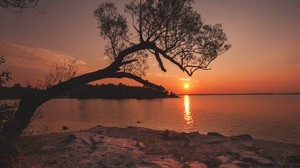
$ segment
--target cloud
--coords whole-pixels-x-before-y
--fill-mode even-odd
[[[189,78],[180,78],[181,81],[191,81],[191,79]]]
[[[158,77],[163,78],[180,78],[176,75],[172,75],[167,73],[155,73],[150,72],[146,73],[146,76]]]
[[[185,82],[191,83],[195,85],[199,84],[199,80],[194,79],[190,78],[181,78],[178,80]]]
[[[28,80],[32,83],[35,83],[37,79],[41,79],[44,75],[48,73],[52,65],[56,64],[56,63],[65,61],[69,59],[74,59],[73,57],[67,54],[60,51],[41,48],[36,48],[14,43],[7,43],[2,41],[0,44],[0,54],[5,56],[6,62],[4,65],[4,68],[7,69],[13,73],[13,82],[23,83]],[[82,74],[90,71],[91,69],[88,64],[84,61],[80,60],[76,60],[76,64],[78,68],[78,74]]]
[[[6,57],[8,65],[26,68],[30,68],[43,69],[46,67],[50,67],[54,63],[63,61],[67,59],[74,59],[74,58],[64,53],[59,51],[40,48],[35,48],[17,44],[10,43],[0,44],[0,48],[2,52],[2,54]],[[79,65],[84,65],[87,63],[79,60],[77,61]]]

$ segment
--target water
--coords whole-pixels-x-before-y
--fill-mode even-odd
[[[273,140],[290,143],[296,143],[300,144],[300,95],[217,95],[205,96],[184,96],[176,99],[172,98],[166,99],[142,100],[131,99],[123,100],[114,100],[92,99],[87,100],[67,99],[56,99],[48,102],[42,106],[42,114],[41,118],[34,120],[29,130],[34,134],[48,132],[62,132],[62,126],[68,126],[72,130],[78,130],[87,129],[97,125],[122,127],[131,126],[137,126],[163,130],[165,129],[188,132],[197,131],[201,133],[205,133],[213,131],[226,135],[250,134],[255,138]]]

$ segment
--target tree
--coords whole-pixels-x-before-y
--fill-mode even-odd
[[[4,127],[6,123],[12,119],[14,113],[13,112],[16,107],[16,106],[10,104],[5,102],[0,102],[0,131],[1,131],[3,127]],[[7,70],[1,70],[0,73],[0,87],[3,87],[5,84],[11,80],[11,72],[10,72]],[[5,63],[5,58],[2,56],[0,56],[0,65]],[[1,97],[0,95],[0,99],[1,101]]]
[[[20,100],[19,107],[13,120],[8,126],[3,129],[2,134],[5,137],[16,137],[21,134],[23,129],[27,127],[36,109],[45,102],[69,90],[90,82],[106,78],[130,78],[146,86],[160,90],[164,90],[164,88],[141,78],[147,68],[147,56],[154,55],[162,71],[166,72],[162,57],[174,64],[184,72],[191,76],[196,71],[200,69],[209,69],[209,64],[218,56],[228,50],[230,46],[227,42],[227,38],[222,29],[221,24],[211,25],[204,24],[199,13],[192,8],[193,0],[170,0],[166,1],[154,0],[133,0],[125,6],[125,11],[131,15],[132,20],[133,32],[130,31],[126,18],[118,13],[117,9],[113,3],[103,3],[99,5],[94,14],[98,21],[98,26],[100,29],[100,36],[107,40],[108,44],[105,49],[105,54],[109,57],[111,64],[105,68],[75,77],[51,87],[38,93],[29,93]]]
[[[4,85],[11,80],[11,72],[9,72],[9,71],[5,69],[6,70],[1,70],[0,73],[0,87]],[[5,63],[5,59],[4,56],[0,56],[0,65]]]
[[[40,89],[47,89],[57,84],[68,80],[75,76],[77,72],[78,68],[76,65],[76,59],[68,58],[70,59],[66,59],[61,62],[58,62],[52,65],[48,74],[45,75],[43,80],[38,80],[37,88]]]
[[[0,0],[0,8],[7,9],[13,12],[18,13],[22,12],[24,10],[22,9],[29,8],[33,8],[37,9],[37,7],[39,0]]]
[[[10,72],[7,70],[1,70],[0,73],[0,87],[1,87],[11,80],[11,72]],[[0,56],[0,65],[5,63],[5,61],[4,56]]]

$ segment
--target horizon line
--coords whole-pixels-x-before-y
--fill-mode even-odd
[[[289,92],[273,93],[264,92],[260,93],[201,93],[187,94],[183,94],[183,93],[177,95],[205,95],[203,96],[208,95],[300,95],[300,92]]]

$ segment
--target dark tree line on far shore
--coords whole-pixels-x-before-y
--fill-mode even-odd
[[[152,88],[148,87],[134,86],[129,86],[121,83],[117,85],[111,84],[92,85],[86,84],[80,87],[71,90],[65,93],[57,98],[66,98],[89,99],[127,99],[131,98],[138,99],[142,99],[165,98],[176,98],[177,96],[175,93],[164,90],[156,90]],[[30,85],[24,87],[19,84],[15,84],[14,86],[10,87],[0,87],[0,99],[19,99],[23,97],[26,93],[33,92],[39,92],[39,89],[28,86]]]

